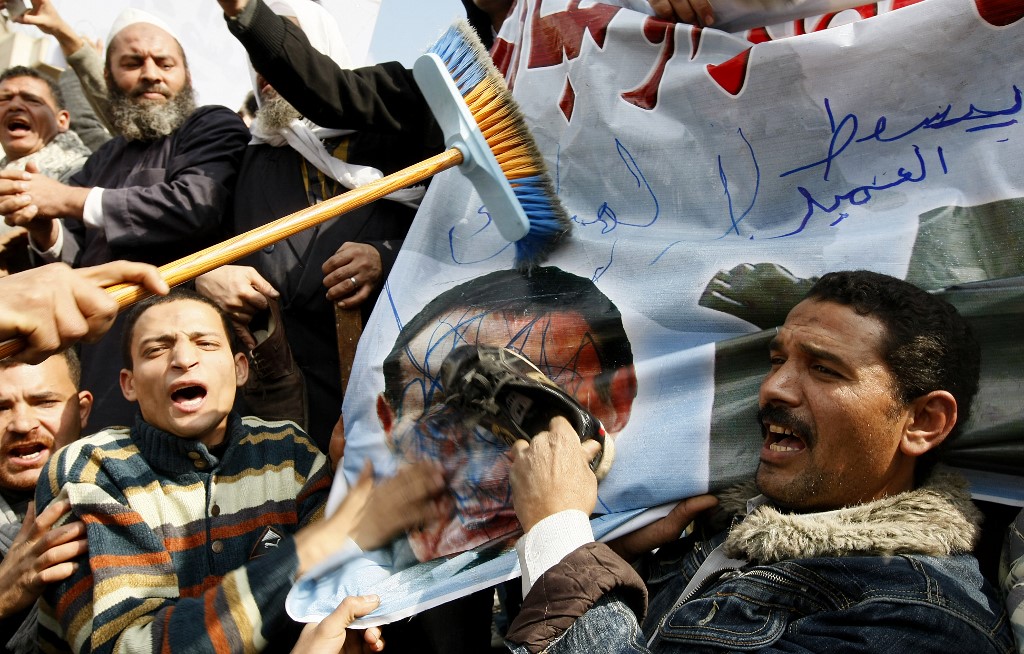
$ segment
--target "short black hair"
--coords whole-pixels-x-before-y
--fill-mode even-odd
[[[134,367],[131,348],[135,325],[143,314],[152,307],[171,302],[189,300],[205,304],[213,308],[221,319],[224,330],[233,355],[242,351],[242,346],[228,314],[212,300],[187,287],[181,286],[172,289],[167,296],[153,296],[145,299],[131,307],[125,315],[121,343],[121,354],[124,368],[130,370]]]
[[[11,67],[0,73],[0,83],[13,78],[29,77],[43,81],[48,87],[58,111],[66,109],[66,104],[62,93],[55,80],[35,69],[20,65]]]
[[[877,319],[884,327],[881,356],[895,379],[895,394],[903,405],[934,390],[947,390],[956,400],[958,417],[953,429],[940,448],[944,447],[961,433],[970,416],[972,401],[978,390],[981,364],[980,347],[967,321],[951,304],[911,283],[891,276],[864,270],[826,273],[809,290],[806,298],[849,306],[859,314]],[[933,450],[918,460],[918,473],[928,472],[934,464],[937,452]]]
[[[53,356],[59,356],[63,357],[68,368],[69,374],[76,391],[81,391],[81,385],[82,369],[80,360],[75,347],[69,347],[62,352]]]
[[[402,327],[393,348],[383,361],[385,383],[384,396],[395,410],[399,411],[406,384],[402,377],[401,363],[410,342],[423,330],[434,325],[439,317],[456,307],[466,308],[481,315],[501,311],[520,316],[528,316],[535,321],[556,312],[577,311],[586,321],[603,373],[595,382],[596,390],[606,397],[610,394],[608,383],[614,370],[633,365],[631,345],[625,332],[620,311],[592,280],[565,271],[556,267],[535,267],[529,273],[511,269],[495,271],[469,280],[439,294],[419,311],[415,317]]]
[[[55,357],[63,358],[66,364],[69,373],[69,377],[76,391],[80,391],[81,379],[81,365],[80,360],[74,347],[69,347],[62,351],[50,356]],[[10,358],[0,360],[0,370],[6,369],[20,365],[34,365],[32,364],[22,363]]]

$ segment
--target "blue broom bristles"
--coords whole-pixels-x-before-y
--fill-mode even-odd
[[[512,132],[529,154],[532,168],[539,173],[519,178],[507,179],[528,220],[528,233],[515,243],[515,267],[521,270],[528,270],[542,261],[568,232],[571,226],[571,221],[555,192],[542,157],[526,126],[521,113],[498,70],[472,28],[464,21],[459,21],[442,35],[430,50],[442,60],[460,93],[465,97],[482,84],[495,79],[501,91],[499,98],[508,116],[517,124],[517,129],[503,131],[502,136]],[[496,144],[488,143],[493,152]]]
[[[444,62],[457,86],[464,96],[486,78],[490,71],[478,61],[478,54],[471,44],[464,36],[456,25],[447,30],[429,51],[439,56]]]

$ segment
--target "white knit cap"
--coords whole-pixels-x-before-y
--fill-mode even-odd
[[[155,15],[140,9],[132,8],[127,8],[120,13],[113,23],[107,38],[108,45],[121,30],[133,24],[140,23],[147,23],[155,26],[165,31],[173,37],[180,45],[181,41],[179,37],[167,22]]]

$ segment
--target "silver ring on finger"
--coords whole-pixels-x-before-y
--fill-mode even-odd
[[[352,285],[353,289],[358,287],[358,282],[355,276],[351,276],[349,280]]]

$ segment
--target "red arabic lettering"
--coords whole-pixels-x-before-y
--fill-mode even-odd
[[[994,26],[1001,27],[1007,26],[1021,19],[1024,15],[1024,5],[1018,0],[974,0],[980,15],[985,21]]]
[[[531,29],[531,51],[528,65],[530,69],[559,65],[565,58],[574,59],[580,54],[585,33],[589,33],[599,48],[603,48],[607,33],[608,24],[622,8],[600,3],[585,9],[579,9],[580,0],[572,0],[565,10],[541,17],[541,1],[533,12]]]
[[[644,23],[644,37],[653,44],[664,43],[653,68],[641,85],[630,91],[624,92],[621,96],[624,101],[644,109],[652,109],[656,107],[658,98],[658,91],[668,62],[675,53],[675,24],[653,18],[647,18]]]
[[[707,70],[712,79],[724,90],[734,96],[738,94],[742,88],[747,76],[747,70],[751,48],[718,65],[708,65]]]
[[[847,11],[855,11],[860,15],[860,19],[872,18],[884,12],[881,3],[869,3],[848,10],[828,13],[814,20],[805,18],[774,26],[754,28],[748,31],[746,37],[753,45],[789,36],[802,35],[822,31],[833,26],[834,19],[838,16],[842,16]],[[919,2],[922,0],[892,0],[888,11],[893,11]],[[979,3],[987,3],[1001,6],[1005,12],[1005,7],[1016,5],[1015,0],[974,0]],[[844,16],[843,23],[847,22]]]

